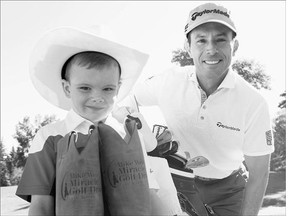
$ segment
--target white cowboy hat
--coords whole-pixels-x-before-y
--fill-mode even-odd
[[[109,55],[116,59],[119,63],[121,68],[121,86],[118,93],[117,102],[118,102],[125,98],[135,83],[148,59],[148,55],[110,40],[103,36],[103,31],[96,34],[91,31],[84,31],[79,29],[68,27],[61,27],[48,32],[36,45],[31,55],[29,67],[30,75],[33,85],[40,94],[43,97],[52,104],[57,106],[65,110],[71,110],[71,101],[66,97],[62,88],[61,79],[61,71],[64,64],[70,57],[80,52],[87,51],[95,51],[104,53]]]

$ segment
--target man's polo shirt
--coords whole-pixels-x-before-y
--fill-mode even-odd
[[[239,168],[244,159],[244,155],[251,156],[257,156],[269,154],[274,151],[274,149],[268,105],[265,99],[260,95],[258,91],[235,72],[230,69],[228,73],[216,91],[207,98],[204,91],[200,88],[196,77],[195,68],[192,66],[184,67],[173,67],[163,73],[150,78],[135,88],[135,96],[140,105],[150,106],[154,105],[158,105],[163,114],[168,127],[173,133],[176,140],[180,141],[180,147],[182,151],[188,151],[191,157],[202,156],[206,157],[209,161],[209,165],[204,167],[194,169],[195,175],[210,178],[224,178],[231,174],[234,170]]]

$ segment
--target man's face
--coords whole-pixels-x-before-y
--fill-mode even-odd
[[[226,74],[231,63],[232,57],[235,53],[239,44],[233,40],[233,32],[227,27],[223,25],[218,23],[210,22],[201,25],[192,30],[192,31],[189,35],[190,39],[189,54],[193,59],[196,70],[198,76],[203,76],[206,78],[211,78],[217,80],[223,78]]]
[[[63,87],[66,94],[71,100],[74,111],[84,118],[89,120],[93,122],[97,122],[105,119],[111,112],[113,108],[119,88],[119,70],[116,65],[106,66],[100,69],[94,68],[88,69],[85,67],[73,64],[70,69],[69,81],[63,81]]]

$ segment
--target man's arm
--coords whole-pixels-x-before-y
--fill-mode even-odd
[[[245,160],[249,173],[249,178],[245,189],[245,193],[242,210],[242,215],[245,216],[254,216],[258,215],[258,213],[261,207],[263,199],[267,186],[269,175],[270,154],[266,155],[260,156],[245,156]]]
[[[47,215],[51,216],[55,215],[54,204],[54,197],[49,195],[32,195],[31,202],[28,215],[31,216],[38,216]]]

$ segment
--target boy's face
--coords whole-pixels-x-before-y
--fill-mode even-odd
[[[105,66],[100,69],[95,68],[87,69],[87,67],[80,66],[76,64],[73,64],[70,69],[69,74],[69,81],[63,80],[62,82],[64,91],[67,97],[71,99],[72,103],[72,107],[74,111],[84,118],[91,121],[95,123],[105,119],[111,112],[113,108],[120,85],[119,76],[120,78],[118,67],[113,65],[109,66]]]

